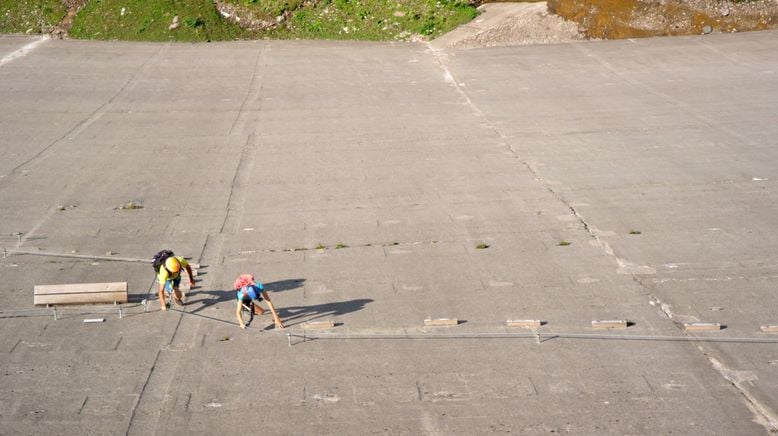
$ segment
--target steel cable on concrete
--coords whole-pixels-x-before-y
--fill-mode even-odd
[[[418,339],[535,339],[541,342],[552,339],[610,340],[633,341],[695,342],[710,342],[764,344],[778,344],[778,338],[738,337],[717,337],[679,336],[629,335],[606,334],[570,333],[466,333],[451,334],[429,333],[308,333],[296,333],[288,332],[287,336],[291,346],[293,338],[301,339],[303,343],[309,340],[339,340],[352,339],[356,340],[409,339],[413,340]]]
[[[86,307],[71,307],[55,306],[47,307],[22,309],[8,309],[0,310],[0,319],[32,317],[52,316],[56,319],[65,316],[69,317],[72,316],[102,314],[118,314],[120,318],[125,316],[147,312],[147,306],[144,300],[143,302],[131,303],[122,305]],[[128,311],[128,309],[133,309],[139,307],[143,307],[143,312],[138,312]]]
[[[13,250],[7,253],[8,256],[13,255],[26,255],[50,257],[75,258],[80,259],[98,260],[123,262],[142,263],[151,264],[153,260],[149,259],[131,258],[108,256],[102,256],[78,254],[73,254],[57,253],[38,251]]]

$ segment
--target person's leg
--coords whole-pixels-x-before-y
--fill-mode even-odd
[[[159,286],[158,295],[159,293],[159,299],[161,306],[161,310],[167,310],[167,300],[165,296],[165,283],[161,283]]]
[[[161,291],[160,293],[160,297],[163,302],[164,302],[165,306],[169,307],[168,295],[170,295],[173,290],[173,282],[170,280],[166,280],[164,285],[164,289],[165,293],[164,296]]]
[[[174,298],[174,301],[179,304],[183,303],[182,302],[182,298],[181,292],[179,288],[181,280],[181,276],[179,274],[179,277],[172,282],[173,286],[172,286]]]

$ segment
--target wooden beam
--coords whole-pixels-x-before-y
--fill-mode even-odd
[[[542,324],[542,320],[506,320],[506,326],[509,327],[534,328],[540,328]]]
[[[455,326],[459,324],[458,319],[442,318],[437,319],[425,319],[424,322],[425,326]]]
[[[721,329],[721,324],[717,323],[691,322],[693,323],[684,323],[683,326],[686,331],[717,331]]]
[[[34,288],[34,305],[78,304],[111,303],[125,303],[128,301],[127,290],[127,282],[111,282],[109,283],[93,283],[71,284],[49,285],[36,285]]]
[[[627,328],[628,326],[627,320],[592,320],[591,324],[593,328],[604,329],[620,329]]]
[[[335,327],[335,323],[331,319],[326,321],[312,321],[304,323],[300,326],[304,329],[309,330],[314,330],[331,329]]]

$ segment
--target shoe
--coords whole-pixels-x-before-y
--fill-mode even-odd
[[[173,300],[176,305],[179,306],[183,306],[183,303],[181,299],[175,298]]]

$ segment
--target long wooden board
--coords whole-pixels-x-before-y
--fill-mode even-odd
[[[112,282],[110,283],[92,283],[70,284],[46,285],[36,285],[34,288],[34,305],[84,304],[111,303],[125,303],[128,301],[127,288],[127,282]]]

